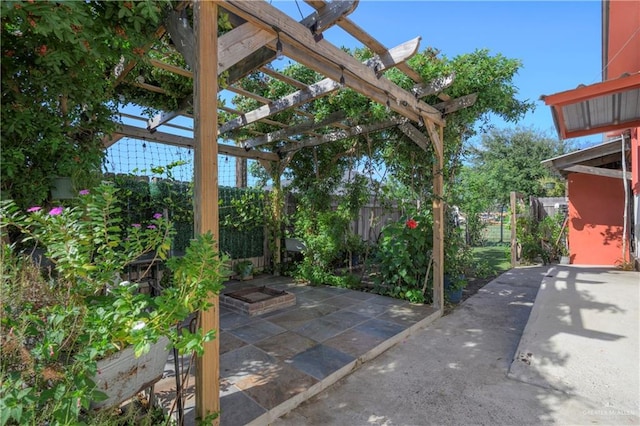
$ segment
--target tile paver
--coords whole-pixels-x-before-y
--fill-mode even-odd
[[[334,373],[359,358],[368,359],[390,345],[389,340],[426,318],[433,318],[435,310],[427,306],[420,306],[378,295],[340,288],[304,286],[286,277],[267,276],[244,282],[226,282],[225,292],[231,292],[249,285],[258,286],[264,285],[294,293],[297,299],[296,306],[251,317],[220,308],[220,395],[221,425],[226,426],[240,426],[248,423],[269,424],[270,412],[284,413],[301,402],[300,393],[305,398],[312,396],[319,381],[338,380]],[[170,406],[176,393],[172,366],[167,365],[167,377],[155,386],[163,391],[158,397],[166,408]],[[194,425],[194,377],[185,391],[185,425]]]

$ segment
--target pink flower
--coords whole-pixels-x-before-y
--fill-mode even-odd
[[[152,225],[148,225],[147,228],[150,229],[156,229],[156,226],[151,224]]]
[[[54,356],[54,351],[52,345],[49,345],[49,356],[52,357]]]
[[[153,218],[157,220],[162,218],[163,216],[163,214],[159,213],[155,213],[153,216]]]
[[[141,224],[137,223],[133,223],[131,226],[135,228],[140,228],[141,226]]]
[[[79,195],[83,196],[85,195],[89,195],[90,193],[91,192],[87,189],[84,189],[79,191]]]
[[[52,216],[60,215],[62,213],[63,209],[63,208],[61,205],[50,210],[48,214]]]
[[[413,229],[417,228],[418,224],[414,219],[410,219],[406,221],[406,225],[409,229]]]
[[[42,209],[42,207],[38,206],[32,206],[34,207],[31,207],[26,211],[30,213],[36,212]]]

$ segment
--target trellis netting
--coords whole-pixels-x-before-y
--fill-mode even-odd
[[[192,149],[153,142],[124,138],[107,149],[105,161],[105,174],[121,189],[120,198],[123,202],[123,210],[124,220],[139,224],[156,213],[165,213],[174,224],[176,232],[172,248],[175,254],[179,254],[184,251],[194,233],[193,208],[193,189],[194,157]],[[236,169],[237,159],[232,156],[218,155],[219,183],[219,244],[220,250],[229,254],[232,259],[252,259],[257,267],[263,267],[265,263],[264,217],[260,214],[264,197],[262,190],[249,187],[238,187],[237,183],[243,184],[248,180],[239,178]],[[248,184],[255,184],[249,175]],[[247,215],[247,209],[251,211],[251,215]]]

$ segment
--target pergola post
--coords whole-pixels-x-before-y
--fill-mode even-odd
[[[195,188],[194,213],[195,233],[199,234],[211,231],[217,242],[219,238],[218,207],[218,177],[217,75],[218,39],[217,35],[218,3],[211,1],[195,1],[194,6],[194,22],[196,53],[194,76],[194,184]],[[199,313],[199,320],[203,334],[215,329],[216,338],[205,344],[204,355],[196,359],[196,417],[202,421],[208,416],[219,412],[219,329],[218,296],[214,295],[211,300],[212,306],[207,310]],[[218,418],[214,424],[220,424]]]
[[[426,126],[434,147],[435,159],[433,166],[433,196],[432,200],[433,222],[433,307],[439,310],[443,309],[444,305],[444,215],[444,204],[443,195],[444,179],[443,172],[444,164],[443,127],[439,125],[439,132],[433,123],[427,121]]]

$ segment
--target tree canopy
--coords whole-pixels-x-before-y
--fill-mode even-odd
[[[152,41],[166,1],[118,2],[90,1],[45,2],[31,1],[6,1],[0,3],[2,48],[1,76],[2,104],[1,108],[2,122],[2,190],[22,205],[41,203],[47,196],[49,182],[56,176],[67,176],[99,170],[103,156],[102,137],[114,129],[113,117],[116,112],[119,98],[115,89],[118,77],[114,71],[131,61],[143,59],[145,49]]]
[[[518,128],[514,129],[494,129],[483,135],[478,145],[470,148],[469,153],[469,164],[460,177],[461,191],[466,204],[482,204],[481,209],[486,209],[492,205],[508,205],[510,191],[516,191],[527,195],[540,196],[546,195],[546,190],[541,183],[546,180],[553,179],[550,171],[541,164],[543,160],[567,153],[573,148],[569,143],[543,134],[532,129]]]

